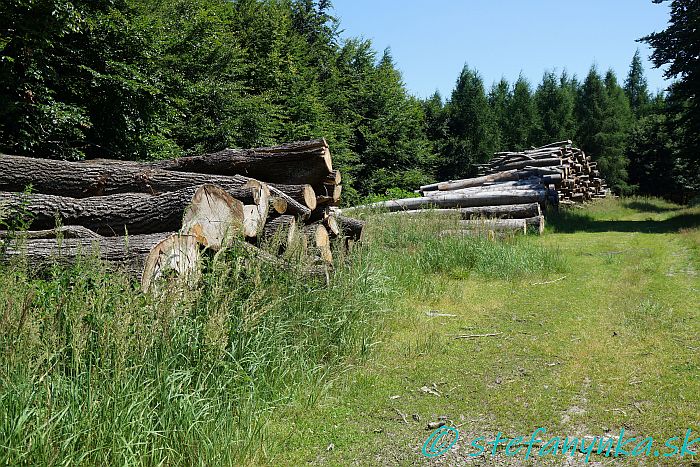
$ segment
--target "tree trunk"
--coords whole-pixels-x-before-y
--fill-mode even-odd
[[[75,198],[81,198],[123,193],[138,193],[159,194],[208,183],[218,185],[245,204],[259,204],[259,196],[250,183],[252,179],[241,176],[221,176],[161,170],[154,168],[150,164],[125,161],[96,160],[84,162],[71,162],[3,155],[0,158],[0,190],[22,192],[30,183],[35,192]],[[284,199],[290,204],[291,214],[305,216],[316,206],[316,197],[310,185],[272,185],[270,189],[272,196]]]
[[[4,231],[0,231],[0,238],[39,239],[75,238],[101,238],[101,236],[94,232],[82,226],[62,226],[57,228],[37,231],[22,231],[16,232]]]
[[[521,169],[529,166],[533,167],[554,166],[559,166],[563,161],[559,158],[548,158],[544,159],[537,159],[533,160],[527,159],[522,161],[510,162],[495,167],[491,170],[498,171],[504,171],[514,169]]]
[[[533,229],[537,234],[542,235],[544,228],[544,216],[536,216],[536,217],[517,219],[477,219],[463,220],[459,221],[460,226],[464,229],[503,230],[518,230],[523,229],[526,234],[528,226]]]
[[[183,234],[192,235],[196,237],[200,243],[213,251],[217,251],[236,237],[240,236],[245,222],[244,205],[221,188],[213,185],[203,185],[195,193],[184,214],[180,231]]]
[[[527,233],[527,223],[525,219],[473,219],[471,220],[465,220],[459,221],[460,227],[464,230],[492,230],[496,231],[499,230],[514,231],[520,233]]]
[[[277,242],[279,245],[278,254],[283,253],[294,240],[297,234],[297,230],[296,217],[289,215],[283,215],[267,221],[261,236],[262,240]]]
[[[168,233],[159,233],[144,235],[133,235],[126,237],[102,237],[50,239],[34,239],[18,240],[8,249],[2,261],[24,260],[32,270],[41,270],[55,263],[65,265],[73,264],[78,258],[92,255],[96,255],[109,265],[140,279],[144,290],[148,290],[152,284],[168,270],[172,270],[180,277],[190,277],[198,267],[199,248],[195,237]]]
[[[79,199],[50,195],[34,194],[0,193],[0,203],[5,202],[10,210],[26,211],[34,215],[30,226],[35,229],[50,229],[56,226],[56,216],[62,225],[77,225],[85,227],[101,235],[121,235],[127,232],[131,235],[176,231],[180,229],[185,211],[192,201],[195,194],[200,187],[191,187],[155,196],[129,193]]]
[[[453,194],[473,194],[494,191],[498,191],[503,192],[515,190],[535,190],[543,188],[543,186],[540,179],[534,180],[529,179],[520,181],[499,182],[491,184],[485,184],[480,186],[465,188],[449,191],[427,191],[424,196],[430,197],[433,196],[441,196],[448,193]]]
[[[207,155],[186,157],[154,163],[153,167],[176,171],[223,175],[242,175],[259,179],[271,183],[294,184],[309,184],[314,186],[323,182],[333,172],[330,152],[324,139],[313,141],[293,143],[274,147],[250,149],[228,149]]]
[[[333,258],[330,246],[330,238],[325,226],[321,223],[304,226],[303,231],[309,240],[312,251],[318,254],[322,261],[328,264],[332,264]]]
[[[518,170],[511,170],[494,174],[474,178],[450,181],[433,184],[420,187],[420,191],[450,191],[464,188],[477,187],[489,182],[504,181],[519,180],[520,176]]]
[[[483,218],[524,218],[535,217],[541,215],[541,209],[539,203],[529,203],[527,204],[506,205],[494,206],[485,206],[466,208],[442,209],[424,209],[404,211],[399,211],[390,214],[416,216],[417,215],[452,215],[459,216],[463,219]]]
[[[545,200],[546,190],[512,190],[504,192],[492,191],[471,194],[449,193],[436,196],[410,198],[386,201],[352,208],[344,209],[342,213],[348,213],[355,209],[365,208],[384,209],[390,212],[407,210],[424,209],[435,207],[444,208],[456,208],[515,204],[536,203],[543,204]]]
[[[336,218],[344,235],[351,238],[356,241],[362,240],[363,232],[365,225],[365,221],[346,216],[338,215]]]

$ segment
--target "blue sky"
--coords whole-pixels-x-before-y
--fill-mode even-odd
[[[651,50],[645,45],[634,41],[650,32],[663,30],[668,20],[668,4],[654,4],[648,0],[445,0],[333,0],[334,15],[340,19],[343,37],[362,37],[372,40],[374,47],[380,54],[388,46],[409,90],[418,97],[426,97],[438,89],[445,98],[449,96],[459,73],[465,63],[479,71],[488,86],[503,77],[513,83],[521,73],[535,86],[545,70],[567,71],[583,78],[592,64],[596,64],[602,73],[611,67],[623,82],[635,50],[639,48],[643,58],[650,90],[664,89],[669,83],[663,80],[662,70],[654,69],[648,60]]]

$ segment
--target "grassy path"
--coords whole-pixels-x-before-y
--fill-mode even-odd
[[[652,435],[661,448],[668,437],[680,436],[679,447],[688,427],[700,433],[700,230],[700,209],[683,211],[666,203],[608,202],[560,217],[539,241],[560,252],[568,271],[544,279],[486,280],[475,275],[464,279],[434,277],[425,279],[440,282],[443,293],[436,297],[411,296],[395,306],[399,309],[369,362],[361,362],[330,384],[316,405],[285,408],[270,426],[270,463],[294,465],[313,463],[373,465],[493,464],[490,453],[471,459],[471,441],[480,435],[492,440],[499,431],[506,437],[527,436],[540,426],[547,429],[546,436],[617,436],[623,427],[626,437]],[[460,429],[460,440],[446,456],[429,461],[420,454],[421,447],[430,432],[425,425],[442,417]],[[522,455],[506,458],[501,447],[496,459],[505,466],[527,464]],[[493,334],[497,336],[454,339],[455,334]],[[592,463],[611,463],[603,455],[592,455]],[[550,456],[547,461],[560,466],[566,459]],[[427,316],[429,309],[448,316]]]

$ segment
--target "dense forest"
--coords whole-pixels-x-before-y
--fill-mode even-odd
[[[410,190],[437,179],[452,179],[470,175],[497,150],[518,149],[571,138],[598,162],[604,176],[617,193],[660,195],[679,201],[690,201],[700,190],[700,112],[695,95],[700,86],[697,70],[699,8],[697,0],[672,0],[669,28],[641,39],[654,47],[652,59],[657,66],[667,65],[666,76],[675,80],[669,90],[653,96],[647,87],[639,51],[633,56],[627,77],[592,67],[585,78],[548,72],[534,85],[522,77],[512,84],[503,79],[489,87],[475,70],[465,65],[450,96],[434,95],[424,101],[409,94],[389,51],[378,54],[367,39],[340,40],[340,21],[333,17],[330,0],[7,0],[0,5],[0,152],[76,160],[87,158],[156,159],[208,152],[228,147],[253,147],[324,136],[331,146],[337,167],[344,172],[346,202],[395,189]]]

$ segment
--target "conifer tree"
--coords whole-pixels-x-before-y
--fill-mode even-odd
[[[510,85],[505,78],[501,78],[501,80],[493,84],[489,93],[489,104],[493,114],[494,124],[497,131],[495,146],[503,151],[513,146],[508,131],[508,109],[511,98],[511,94]]]
[[[644,112],[649,104],[650,98],[647,82],[645,77],[639,50],[638,48],[633,57],[624,86],[624,90],[634,114],[638,119]]]
[[[539,119],[537,128],[535,130],[534,145],[540,145],[555,141],[570,139],[574,137],[574,119],[573,115],[574,105],[573,95],[567,87],[561,85],[559,80],[553,72],[545,72],[542,81],[536,90],[534,98]]]
[[[517,150],[521,150],[525,149],[532,144],[533,136],[538,125],[536,108],[532,94],[531,86],[527,80],[521,75],[514,85],[511,99],[509,100],[507,108],[507,123],[506,127],[512,149]]]
[[[445,179],[462,177],[475,174],[475,164],[486,162],[493,154],[497,137],[497,132],[482,79],[476,71],[470,69],[465,65],[457,81],[456,86],[446,107],[448,119],[448,136],[445,149],[445,159],[439,173],[440,177]]]

